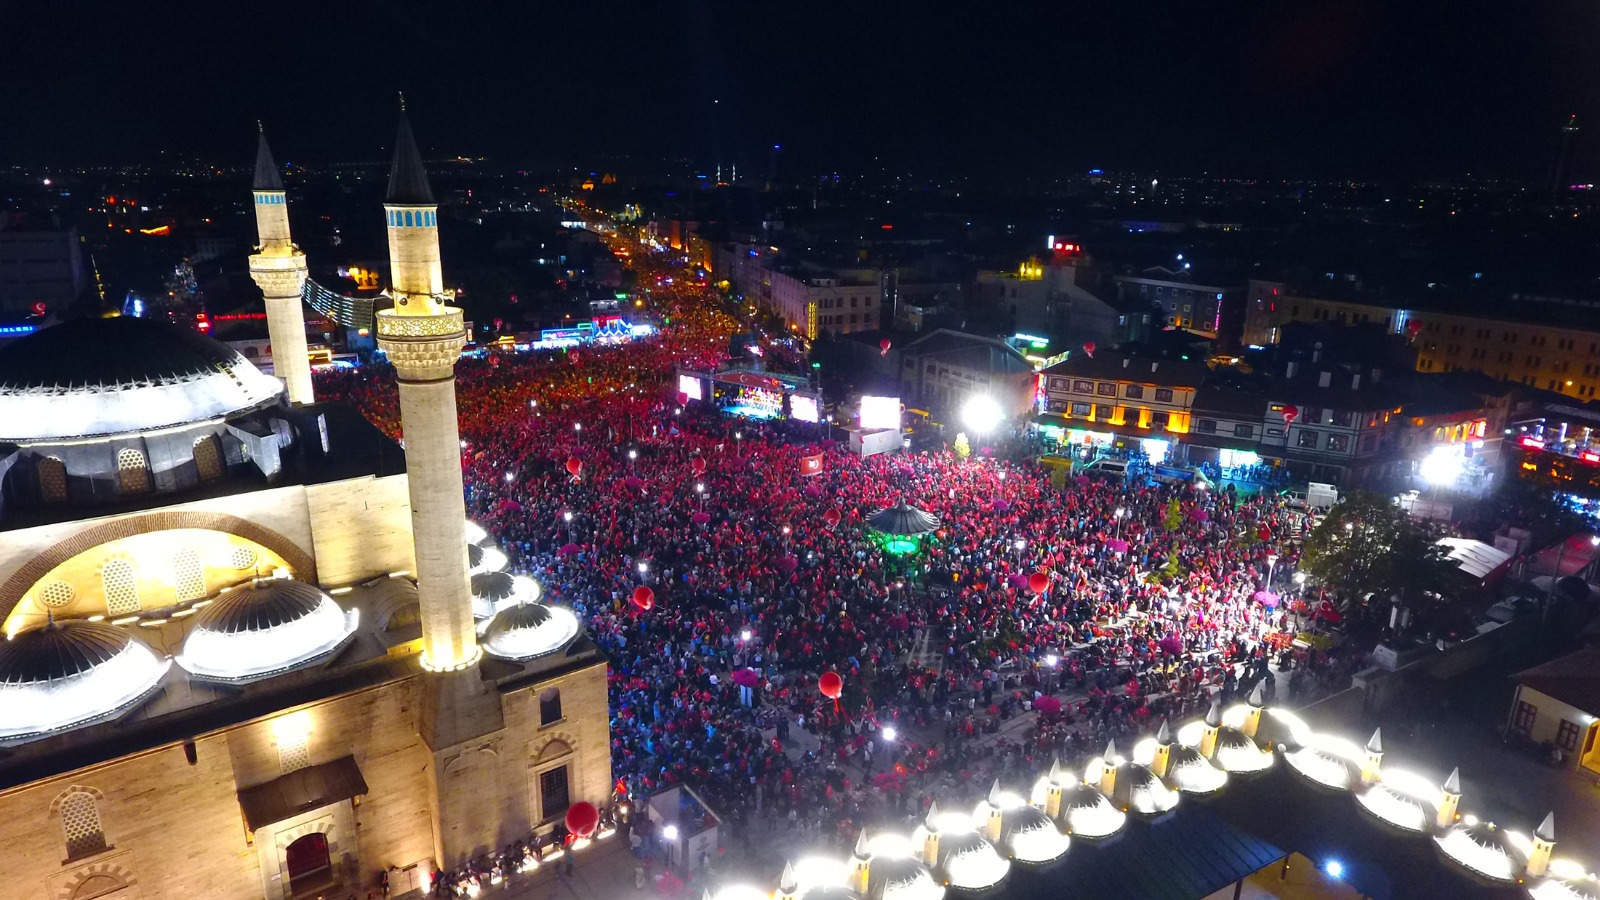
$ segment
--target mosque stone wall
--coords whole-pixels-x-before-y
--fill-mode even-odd
[[[383,477],[366,477],[306,487],[306,496],[312,541],[321,583],[332,586],[354,583],[398,571],[415,572],[412,524],[406,475]]]

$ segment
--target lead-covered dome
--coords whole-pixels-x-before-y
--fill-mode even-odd
[[[486,653],[499,658],[519,662],[562,650],[578,635],[580,627],[576,616],[568,609],[524,601],[498,611],[485,631],[482,643]]]
[[[75,620],[52,623],[43,628],[21,632],[0,643],[0,739],[31,737],[84,724],[120,713],[138,704],[157,688],[171,662],[121,629],[110,625]]]
[[[269,579],[238,587],[222,594],[195,616],[192,628],[185,640],[177,662],[189,673],[201,679],[230,682],[247,682],[267,677],[322,659],[341,648],[352,636],[358,623],[356,610],[344,611],[327,595],[314,586],[289,579]]]
[[[261,372],[231,348],[204,335],[162,321],[125,317],[73,320],[38,331],[0,350],[0,441],[23,443],[111,436],[190,424],[245,413],[277,402],[284,389],[279,381]]]

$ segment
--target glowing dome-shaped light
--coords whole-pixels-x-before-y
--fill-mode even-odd
[[[1526,864],[1527,854],[1515,834],[1498,828],[1492,823],[1467,816],[1435,838],[1438,849],[1449,860],[1479,877],[1498,883],[1514,883]]]
[[[156,689],[171,663],[123,630],[110,625],[67,620],[20,632],[0,644],[0,741],[28,738],[93,723],[135,707]]]
[[[237,587],[222,594],[198,613],[177,657],[178,664],[195,678],[241,684],[268,677],[330,657],[351,639],[359,622],[357,610],[344,611],[326,594],[312,585],[289,579],[269,579]]]
[[[843,889],[849,874],[849,867],[845,862],[831,857],[813,856],[803,858],[792,865],[791,870],[796,882],[798,896],[808,896],[813,890],[835,888]]]
[[[526,576],[513,576],[505,572],[493,571],[470,576],[470,586],[474,617],[481,620],[493,617],[497,612],[519,603],[537,603],[543,594],[537,582]]]
[[[1302,747],[1284,752],[1284,758],[1292,770],[1318,785],[1340,791],[1350,791],[1359,781],[1363,755],[1361,748],[1349,740],[1328,734],[1314,733]]]
[[[1029,805],[1021,805],[1002,811],[1001,844],[1013,859],[1027,864],[1044,864],[1060,858],[1069,850],[1070,839],[1058,829],[1055,823],[1044,811]]]
[[[1126,763],[1117,767],[1111,800],[1114,805],[1143,818],[1152,818],[1161,816],[1175,808],[1179,799],[1178,792],[1170,788],[1147,767],[1133,763]]]
[[[1218,767],[1231,774],[1251,774],[1266,770],[1273,764],[1274,758],[1271,753],[1263,750],[1239,729],[1225,726],[1219,730],[1213,759]]]
[[[1061,799],[1064,823],[1071,836],[1092,842],[1110,837],[1120,831],[1126,822],[1126,814],[1119,809],[1093,786],[1081,783],[1065,790]]]
[[[945,888],[935,880],[927,867],[911,853],[910,843],[903,835],[888,835],[892,841],[884,843],[875,838],[869,842],[871,856],[867,895],[875,900],[941,900],[945,893]]]
[[[469,575],[475,575],[491,572],[503,571],[509,563],[508,556],[498,548],[491,546],[486,547],[473,544],[467,546],[469,569]]]
[[[937,868],[942,872],[948,884],[961,890],[980,891],[997,885],[1009,875],[1010,865],[983,836],[972,830],[969,823],[966,831],[944,828],[942,816]]]
[[[1441,793],[1440,787],[1419,775],[1388,767],[1382,771],[1381,780],[1358,795],[1357,799],[1363,810],[1389,824],[1406,831],[1420,833],[1429,830],[1432,825]]]
[[[569,609],[534,603],[518,603],[502,610],[496,614],[485,631],[482,644],[486,652],[498,658],[520,662],[562,650],[579,634],[580,624],[577,618]]]
[[[1166,779],[1168,785],[1183,793],[1198,796],[1210,795],[1222,789],[1228,783],[1228,774],[1199,753],[1198,749],[1180,745],[1171,748]]]
[[[468,520],[465,524],[464,535],[466,543],[470,545],[481,545],[489,539],[487,531],[478,523]]]
[[[1586,871],[1581,864],[1569,859],[1553,859],[1549,864],[1546,875],[1536,881],[1529,890],[1531,900],[1600,900],[1600,878]]]

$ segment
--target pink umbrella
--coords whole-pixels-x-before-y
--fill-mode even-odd
[[[1192,507],[1189,512],[1190,518],[1198,522],[1203,523],[1209,520],[1209,512],[1203,508],[1197,507]]]
[[[803,490],[805,496],[814,498],[822,496],[822,489],[815,484],[807,484]]]
[[[1062,706],[1060,699],[1053,696],[1045,695],[1037,698],[1033,701],[1033,708],[1041,713],[1056,714],[1061,712]]]
[[[564,556],[571,556],[575,555],[581,551],[581,547],[574,543],[568,543],[561,546],[558,550],[558,554]]]
[[[1256,591],[1251,598],[1256,602],[1269,609],[1275,608],[1279,602],[1279,597],[1274,593],[1264,590]]]
[[[792,556],[787,556],[780,558],[777,564],[779,569],[786,573],[794,572],[798,565],[798,560]]]
[[[1028,583],[1028,575],[1021,573],[1015,573],[1008,577],[1008,583],[1013,587],[1019,590],[1027,587]]]
[[[995,499],[992,504],[992,510],[996,513],[1006,513],[1010,508],[1010,504],[1005,499]]]
[[[691,520],[696,526],[705,526],[710,520],[710,516],[703,512],[697,512],[692,515]]]
[[[734,671],[731,677],[734,683],[741,686],[754,688],[759,686],[761,682],[761,675],[753,669],[749,668],[744,668]]]
[[[1183,643],[1181,638],[1175,634],[1169,634],[1159,639],[1158,646],[1162,651],[1171,655],[1177,655],[1183,652]]]
[[[1124,553],[1128,552],[1129,546],[1126,541],[1118,538],[1111,538],[1105,542],[1107,547],[1113,551],[1119,553]]]

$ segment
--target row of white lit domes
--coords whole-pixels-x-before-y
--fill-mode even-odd
[[[318,587],[286,578],[273,578],[225,589],[219,596],[190,605],[195,617],[175,658],[168,659],[121,627],[96,621],[66,620],[15,634],[0,645],[0,741],[26,739],[111,718],[137,706],[155,692],[173,663],[197,680],[243,685],[329,659],[353,638],[360,617],[355,609],[345,610]],[[524,661],[563,649],[580,633],[579,622],[570,610],[541,605],[539,586],[531,579],[505,574],[506,556],[495,548],[472,544],[472,593],[486,652],[505,660]]]
[[[1525,885],[1532,900],[1600,900],[1600,881],[1579,862],[1552,857],[1555,845],[1553,817],[1547,816],[1532,838],[1456,812],[1461,796],[1457,772],[1439,786],[1418,775],[1382,766],[1381,736],[1376,732],[1366,746],[1316,732],[1290,711],[1263,708],[1259,690],[1245,703],[1223,712],[1216,704],[1205,717],[1179,728],[1174,741],[1164,720],[1156,737],[1139,742],[1126,759],[1112,745],[1089,763],[1080,779],[1067,780],[1059,763],[1037,781],[1028,800],[994,786],[970,816],[939,812],[936,804],[909,837],[887,833],[861,838],[851,859],[811,858],[785,868],[776,900],[940,900],[948,887],[970,892],[996,887],[1007,875],[1012,861],[1036,867],[1064,857],[1073,838],[1093,842],[1111,838],[1124,828],[1130,815],[1150,821],[1172,812],[1182,795],[1203,796],[1222,790],[1231,777],[1248,777],[1271,768],[1279,754],[1296,774],[1323,788],[1353,793],[1364,812],[1401,831],[1430,836],[1445,859],[1483,881]],[[714,900],[754,900],[767,892],[736,885],[713,894]]]

